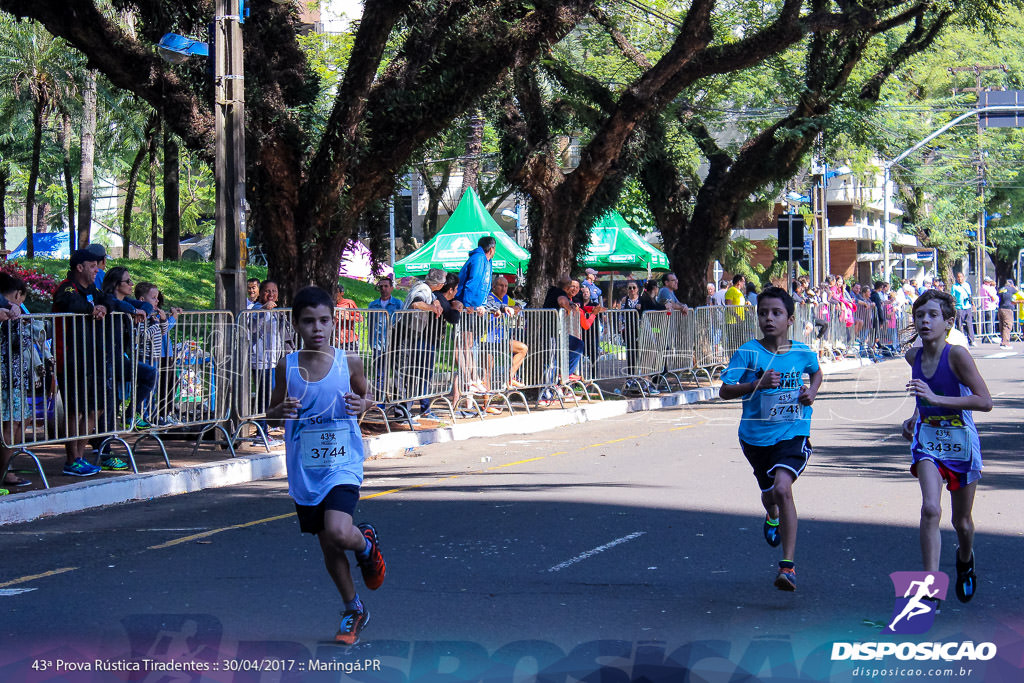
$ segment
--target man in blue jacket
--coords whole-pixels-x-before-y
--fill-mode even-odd
[[[477,309],[484,306],[491,287],[492,271],[491,261],[496,251],[496,239],[490,235],[479,238],[478,247],[471,251],[467,261],[462,268],[459,274],[459,283],[455,298],[462,303],[467,310]]]

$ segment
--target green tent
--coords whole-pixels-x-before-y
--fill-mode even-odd
[[[394,269],[396,277],[424,276],[430,268],[439,268],[449,272],[458,272],[468,259],[469,252],[476,247],[479,239],[484,236],[493,236],[497,242],[497,248],[492,263],[493,273],[519,274],[526,270],[530,254],[506,234],[486,210],[475,191],[470,187],[465,193],[457,208],[439,232],[427,243],[405,258],[395,264]]]
[[[581,266],[604,270],[622,271],[633,270],[669,270],[669,263],[665,254],[650,244],[634,231],[620,214],[612,210],[596,221],[590,232],[590,242],[586,252],[579,262]]]

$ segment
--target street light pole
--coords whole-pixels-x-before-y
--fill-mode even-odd
[[[245,254],[246,250],[244,116],[244,87],[241,18],[238,13],[240,4],[235,0],[216,0],[214,28],[215,34],[214,76],[216,153],[215,162],[216,192],[216,222],[214,242],[215,280],[215,305],[217,309],[230,311],[236,314],[245,309]]]

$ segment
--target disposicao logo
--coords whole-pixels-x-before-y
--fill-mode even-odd
[[[946,598],[949,582],[948,576],[942,572],[903,571],[890,573],[895,593],[895,604],[891,620],[881,634],[923,634],[932,627],[939,601]],[[986,661],[995,657],[998,651],[994,643],[986,642],[976,644],[971,641],[959,642],[833,642],[831,660],[880,660],[894,655],[898,660]]]
[[[883,633],[908,634],[922,634],[928,631],[934,623],[936,609],[940,601],[946,598],[949,582],[948,576],[942,572],[903,571],[890,573],[890,578],[894,586],[896,600],[892,618]]]

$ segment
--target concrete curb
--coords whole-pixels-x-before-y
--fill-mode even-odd
[[[185,467],[85,481],[44,490],[4,496],[0,501],[0,526],[25,522],[40,518],[112,505],[192,492],[282,476],[286,473],[285,456],[283,450],[264,454],[239,456],[230,460]],[[367,458],[401,457],[405,453],[420,446],[486,437],[534,433],[559,427],[606,419],[632,413],[709,401],[717,398],[717,387],[703,387],[656,397],[608,401],[528,414],[520,414],[498,420],[472,421],[432,430],[390,433],[364,440]],[[821,366],[827,375],[872,364],[869,359],[848,359]]]

